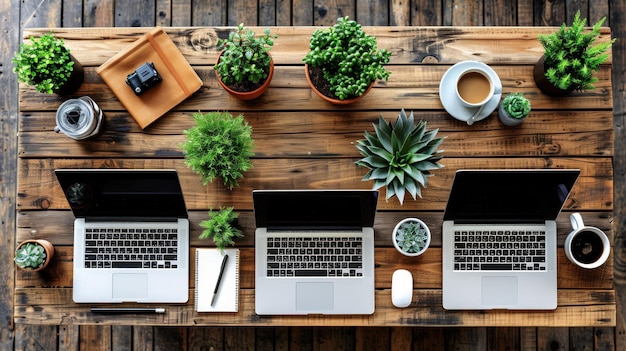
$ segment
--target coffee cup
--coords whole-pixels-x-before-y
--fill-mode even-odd
[[[605,263],[609,256],[610,252],[610,243],[606,234],[601,230],[595,227],[585,225],[579,212],[570,215],[570,219],[573,230],[567,237],[565,243],[565,253],[569,260],[580,267],[590,269],[596,268]]]
[[[479,108],[488,103],[501,87],[496,87],[490,75],[484,70],[479,67],[471,67],[460,73],[456,81],[455,90],[458,98],[461,104],[469,108]]]

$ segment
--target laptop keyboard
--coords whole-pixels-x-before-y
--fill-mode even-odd
[[[85,255],[84,260],[85,268],[143,268],[170,269],[177,268],[178,233],[176,229],[142,229],[108,228],[104,229],[88,228],[85,235]]]
[[[454,235],[454,271],[543,271],[547,269],[546,259],[545,232],[541,231],[456,231]]]
[[[362,237],[285,237],[267,237],[267,277],[363,277],[362,248]]]

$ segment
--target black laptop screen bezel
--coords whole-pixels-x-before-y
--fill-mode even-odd
[[[362,228],[373,227],[378,201],[378,191],[372,190],[254,190],[253,197],[256,228],[263,228],[284,230],[293,229],[336,229],[341,230],[352,229],[361,230]]]
[[[444,221],[452,220],[456,223],[539,223],[549,220],[555,220],[565,203],[580,173],[578,169],[532,169],[516,170],[508,169],[506,170],[458,170],[455,176],[444,215]]]
[[[178,218],[188,218],[186,207],[179,179],[176,171],[167,169],[56,169],[55,173],[70,207],[76,218],[82,218],[98,220],[119,220],[120,218],[158,220],[170,220]],[[77,190],[83,195],[76,196]]]

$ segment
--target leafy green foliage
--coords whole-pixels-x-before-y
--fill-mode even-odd
[[[374,180],[374,190],[386,186],[386,200],[395,195],[402,205],[406,190],[415,200],[417,195],[421,197],[421,187],[427,187],[428,177],[432,176],[431,171],[444,167],[438,163],[443,157],[443,150],[437,150],[444,138],[436,136],[438,130],[427,131],[425,121],[421,121],[415,126],[413,112],[408,117],[402,108],[394,126],[387,122],[380,115],[378,125],[374,124],[375,135],[365,132],[365,139],[357,141],[356,147],[364,157],[355,163],[371,170],[362,179],[363,181]]]
[[[390,52],[384,49],[378,49],[376,38],[365,33],[357,22],[345,17],[338,19],[338,24],[324,30],[318,29],[312,35],[309,45],[310,50],[302,60],[310,66],[322,68],[325,79],[331,84],[331,91],[340,100],[357,97],[363,94],[376,79],[388,79],[390,73],[383,65],[389,62]]]
[[[71,58],[69,50],[65,47],[62,39],[57,39],[50,33],[42,35],[39,39],[32,37],[30,38],[31,44],[21,43],[19,48],[12,60],[15,65],[13,69],[17,74],[17,78],[21,82],[34,86],[38,92],[52,94],[57,91],[66,83],[72,72],[74,63]]]
[[[243,234],[241,230],[235,226],[238,216],[233,207],[228,207],[226,208],[222,208],[218,211],[208,211],[209,219],[200,222],[200,226],[206,229],[201,234],[198,238],[212,238],[217,247],[222,252],[226,246],[234,245],[234,239],[243,237]]]
[[[35,243],[26,243],[16,250],[16,254],[15,259],[16,264],[23,268],[28,268],[35,269],[41,266],[44,262],[46,258],[46,255],[44,247]]]
[[[396,241],[403,252],[412,253],[416,253],[421,251],[427,245],[429,232],[420,223],[413,221],[406,221],[399,226],[396,235]]]
[[[201,175],[204,186],[216,178],[221,178],[225,186],[230,190],[239,185],[237,180],[242,177],[244,172],[253,167],[250,158],[255,154],[251,151],[255,145],[252,136],[252,129],[244,119],[242,114],[235,117],[226,112],[212,112],[204,114],[198,112],[193,115],[197,125],[183,132],[187,137],[187,141],[182,146],[185,156],[185,164],[193,170]]]
[[[531,106],[530,101],[526,98],[520,93],[510,93],[503,99],[502,104],[504,109],[508,114],[510,116],[517,119],[522,119],[528,116],[531,110]]]
[[[606,50],[611,46],[615,39],[592,46],[595,41],[599,36],[601,27],[604,22],[605,17],[598,21],[589,33],[584,33],[586,23],[586,19],[580,19],[580,11],[578,11],[570,28],[568,28],[564,22],[557,32],[550,34],[539,34],[539,40],[544,48],[544,65],[547,79],[555,86],[566,91],[594,89],[593,83],[599,80],[592,75],[608,57]]]
[[[273,39],[277,38],[277,35],[270,36],[270,29],[265,29],[264,35],[259,37],[255,37],[255,33],[251,30],[244,27],[243,23],[238,26],[236,30],[230,33],[228,39],[222,39],[218,40],[218,49],[224,49],[218,63],[213,67],[217,71],[220,78],[224,83],[235,90],[242,91],[237,86],[251,82],[256,87],[260,86],[267,78],[269,74],[271,58],[268,53],[273,45]],[[243,91],[251,91],[255,88],[248,88]]]

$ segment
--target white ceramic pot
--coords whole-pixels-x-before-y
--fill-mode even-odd
[[[408,256],[418,256],[425,252],[429,246],[431,239],[431,235],[430,231],[428,227],[424,222],[419,219],[415,218],[406,218],[397,223],[397,224],[393,230],[392,235],[392,241],[395,248],[402,254]],[[403,251],[397,241],[398,230],[403,224],[409,222],[415,222],[417,223],[426,230],[426,238],[423,247],[420,251],[416,252],[409,252]]]

